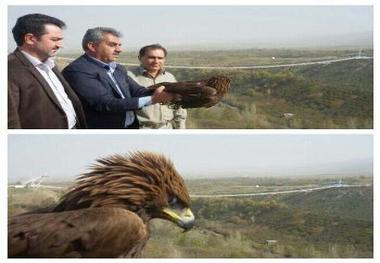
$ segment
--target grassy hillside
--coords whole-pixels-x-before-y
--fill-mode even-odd
[[[347,128],[372,128],[373,108],[373,69],[372,60],[367,61],[349,61],[333,63],[326,65],[317,65],[298,68],[284,68],[280,70],[245,70],[223,71],[197,70],[171,70],[179,80],[206,78],[214,74],[224,74],[232,79],[232,92],[224,99],[224,103],[208,109],[189,109],[189,116],[190,126],[194,128],[208,127],[213,128]],[[286,118],[283,113],[290,113],[295,114],[290,118]]]
[[[355,219],[367,221],[371,221],[373,217],[373,193],[372,188],[357,187],[352,189],[337,188],[331,189],[327,189],[316,192],[312,192],[307,195],[288,195],[281,200],[286,203],[293,209],[301,210],[306,213],[333,216],[337,216],[349,219]]]
[[[8,215],[10,216],[22,213],[49,206],[54,204],[58,202],[59,198],[63,193],[63,190],[50,189],[28,188],[8,188]]]
[[[143,253],[143,257],[224,257],[228,258],[233,257],[271,258],[300,257],[312,258],[319,257],[343,257],[350,258],[373,257],[373,192],[372,187],[353,187],[349,188],[335,188],[318,191],[269,196],[237,198],[192,198],[192,209],[196,218],[196,226],[191,231],[184,233],[175,225],[167,221],[156,219],[151,222],[151,237]],[[278,190],[290,188],[300,188],[331,183],[331,179],[307,178],[292,179],[256,178],[226,178],[211,180],[200,179],[187,181],[191,194],[198,193],[217,193],[230,188],[236,193],[247,191],[253,191],[248,186],[259,183],[261,191],[270,190]],[[8,197],[9,216],[54,204],[62,194],[62,190],[40,189],[15,189],[9,188]],[[367,183],[372,181],[372,177],[352,177],[344,180],[353,183]]]
[[[372,214],[373,210],[372,203],[367,201],[372,200],[372,189],[338,189],[328,189],[329,195],[326,199],[326,191],[317,191],[309,193],[298,193],[271,197],[251,198],[228,198],[207,200],[203,199],[194,199],[193,207],[199,221],[198,225],[222,234],[225,238],[240,234],[242,240],[248,240],[256,249],[268,247],[267,240],[276,240],[277,244],[269,247],[276,256],[287,257],[371,257],[373,252],[373,219]],[[344,199],[341,194],[346,195]],[[348,205],[353,202],[353,206]]]
[[[238,66],[267,65],[293,63],[324,60],[348,57],[358,55],[360,49],[356,48],[324,49],[268,49],[261,48],[257,49],[222,50],[194,50],[182,51],[170,50],[167,59],[167,65],[202,66]],[[120,61],[131,63],[138,63],[137,55],[137,51],[128,51],[122,53],[120,57]],[[373,56],[373,50],[369,49],[361,49],[361,55],[366,56]],[[77,56],[80,54],[67,54],[70,56]]]

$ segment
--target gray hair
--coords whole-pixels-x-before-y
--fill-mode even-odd
[[[88,29],[85,34],[82,41],[82,47],[84,51],[88,50],[87,45],[88,43],[92,42],[96,44],[100,43],[103,39],[103,34],[111,34],[117,37],[122,37],[122,34],[118,31],[112,28],[106,27],[96,27],[94,28]]]

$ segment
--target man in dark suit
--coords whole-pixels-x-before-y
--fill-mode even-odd
[[[52,129],[60,129],[85,128],[85,119],[81,103],[79,99],[54,64],[54,58],[59,50],[62,46],[63,34],[62,30],[65,26],[65,23],[59,19],[41,14],[31,14],[19,17],[12,31],[13,35],[18,47],[13,53],[8,56],[8,128],[22,128],[35,129],[39,128]]]
[[[138,120],[134,111],[143,107],[157,103],[168,103],[173,99],[173,95],[164,91],[164,87],[160,87],[153,92],[139,85],[127,75],[125,68],[121,65],[114,62],[122,51],[120,38],[121,34],[112,28],[96,27],[87,31],[83,38],[82,44],[85,54],[74,61],[63,70],[63,75],[77,93],[83,105],[89,129],[90,128],[121,128],[132,129],[139,128]]]

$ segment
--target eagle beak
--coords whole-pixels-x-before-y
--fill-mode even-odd
[[[190,208],[184,208],[180,210],[176,209],[169,208],[167,207],[162,210],[165,215],[166,218],[171,221],[175,223],[186,231],[190,230],[194,225],[195,221],[195,220],[194,216]]]

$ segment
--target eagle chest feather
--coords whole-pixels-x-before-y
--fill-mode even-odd
[[[62,198],[59,204],[52,209],[41,212],[32,212],[12,217],[8,221],[8,257],[136,257],[140,255],[149,237],[148,221],[154,218],[159,218],[170,221],[187,231],[194,225],[194,217],[190,209],[190,198],[183,180],[174,167],[173,163],[162,155],[148,152],[138,152],[128,155],[115,155],[98,160],[89,172],[79,177],[76,183]]]

